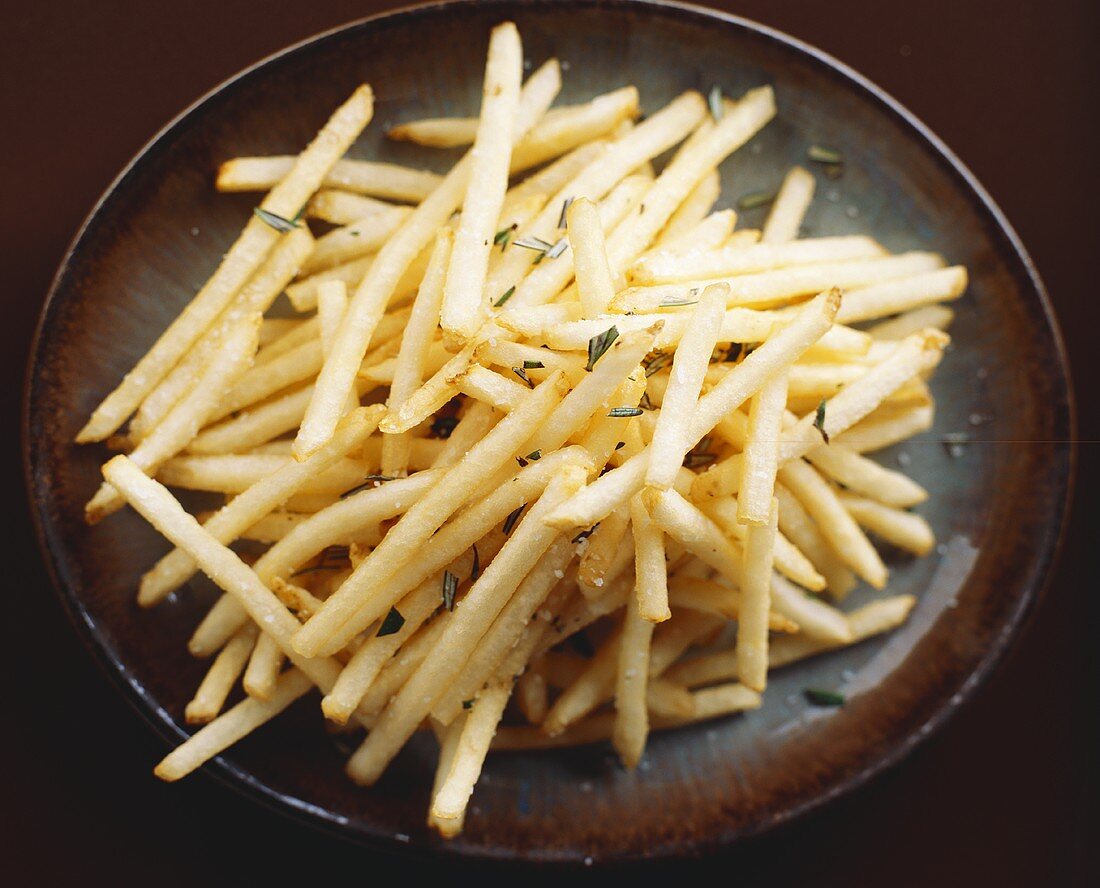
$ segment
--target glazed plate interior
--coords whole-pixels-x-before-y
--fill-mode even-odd
[[[641,768],[627,773],[606,747],[491,755],[460,838],[446,845],[423,825],[436,748],[426,735],[409,745],[374,789],[357,789],[343,776],[344,749],[323,728],[316,697],[309,697],[208,767],[228,782],[301,818],[375,845],[418,846],[474,857],[577,862],[700,853],[786,821],[845,791],[899,758],[957,707],[1000,656],[1039,593],[1055,548],[1071,474],[1071,406],[1057,332],[1028,257],[984,192],[928,132],[874,88],[824,55],[750,23],[688,8],[644,3],[483,2],[435,5],[354,24],[285,51],[240,75],[191,108],[156,138],[113,185],[68,254],[46,307],[30,370],[26,419],[28,480],[46,558],[81,634],[137,706],[173,744],[186,735],[182,711],[205,667],[186,653],[186,639],[216,593],[209,583],[197,580],[156,610],[141,611],[133,601],[138,579],[168,545],[129,509],[91,529],[82,522],[82,505],[95,489],[106,450],[70,443],[89,412],[138,359],[202,284],[248,217],[255,197],[217,195],[211,183],[219,162],[238,155],[292,153],[300,149],[355,84],[370,82],[378,98],[375,119],[350,155],[444,169],[454,155],[385,142],[385,126],[424,116],[476,114],[488,29],[507,17],[518,23],[531,64],[557,55],[565,69],[561,101],[572,102],[633,82],[650,112],[684,90],[718,86],[731,97],[764,82],[775,86],[779,117],[722,167],[724,207],[746,193],[773,189],[814,143],[836,147],[846,159],[841,178],[818,177],[818,194],[804,225],[808,235],[869,233],[893,251],[928,248],[970,268],[971,283],[951,331],[954,341],[932,385],[938,408],[934,429],[877,457],[912,474],[932,495],[920,509],[940,540],[935,554],[920,561],[889,553],[890,591],[918,596],[910,622],[892,635],[775,672],[763,708],[745,715],[652,736]],[[849,702],[839,709],[810,708],[800,693],[806,686],[841,690]],[[743,212],[740,226],[759,226],[766,208]],[[964,447],[942,446],[949,432],[968,436]],[[849,604],[871,599],[861,588]]]

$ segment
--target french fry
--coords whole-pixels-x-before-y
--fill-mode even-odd
[[[842,492],[839,496],[841,504],[859,524],[881,538],[918,556],[926,555],[935,546],[935,537],[928,523],[919,515],[891,507],[870,499]]]
[[[620,124],[638,114],[638,93],[635,87],[627,86],[596,97],[584,104],[567,109],[550,109],[527,136],[517,144],[513,152],[511,167],[513,173],[534,167],[548,160],[592,141],[612,134]]]
[[[412,202],[419,202],[425,199],[438,187],[441,177],[427,171],[413,169],[396,164],[346,159],[336,161],[320,180],[319,187],[342,190],[388,200]],[[284,179],[294,167],[296,158],[285,156],[241,157],[224,162],[218,170],[215,186],[221,192],[261,191],[273,188]]]
[[[669,596],[664,535],[661,529],[653,524],[640,495],[636,494],[630,501],[630,515],[634,544],[637,607],[640,618],[654,623],[670,619]]]
[[[242,324],[225,337],[217,353],[193,389],[175,405],[167,415],[129,455],[131,462],[145,472],[152,474],[171,457],[183,449],[217,408],[227,389],[248,367],[256,350],[260,320],[259,315],[254,315],[250,321]],[[123,499],[105,482],[85,507],[85,520],[93,525],[123,507]]]
[[[346,583],[326,602],[324,607],[300,631],[295,642],[305,656],[316,656],[325,643],[362,604],[368,587],[375,586],[403,566],[446,520],[476,493],[478,482],[492,476],[516,455],[532,424],[536,424],[549,413],[561,397],[561,376],[553,376],[534,390],[523,404],[499,422],[485,438],[444,474],[435,487],[411,507]]]
[[[256,642],[258,632],[254,624],[240,629],[216,657],[192,699],[185,708],[185,719],[190,724],[203,724],[212,720],[221,710],[229,693],[245,666]]]
[[[896,444],[931,428],[934,416],[932,406],[918,405],[918,406],[882,412],[876,411],[837,435],[836,441],[860,453],[872,452]]]
[[[937,303],[958,299],[964,292],[968,283],[968,274],[963,266],[954,266],[909,277],[849,290],[837,319],[839,323],[851,323],[881,318]]]
[[[806,459],[825,475],[854,493],[862,495],[896,508],[907,508],[925,501],[928,497],[927,491],[902,473],[884,467],[840,443],[832,443],[827,446],[815,448],[806,454]]]
[[[430,797],[435,798],[448,776],[461,738],[465,719],[462,718],[445,727],[433,725],[440,747],[439,756]],[[445,838],[453,837],[461,832],[465,819],[463,815],[453,819],[445,820],[433,816],[430,806],[426,825],[435,829]]]
[[[578,291],[584,316],[591,317],[605,312],[614,294],[613,282],[606,252],[602,228],[596,206],[586,198],[581,197],[571,203],[567,212],[568,235],[573,254]]]
[[[355,375],[394,289],[409,266],[459,206],[469,178],[470,161],[468,156],[456,165],[432,194],[420,204],[380,251],[368,274],[353,297],[342,332],[320,374],[296,440],[296,454],[304,458],[327,439],[335,426],[338,411],[352,387]],[[546,64],[534,74],[523,87],[512,138],[522,137],[553,99],[560,85],[560,74],[556,64]]]
[[[170,782],[181,779],[283,711],[296,700],[308,693],[314,686],[311,680],[296,668],[282,674],[270,699],[260,700],[249,697],[209,723],[174,750],[157,765],[155,773],[160,779]]]
[[[654,248],[654,252],[662,250],[677,254],[697,250],[713,250],[724,244],[731,234],[738,215],[732,210],[728,209],[712,213],[703,219],[696,225],[674,235],[662,234]]]
[[[774,669],[822,652],[862,641],[895,628],[905,621],[917,600],[912,596],[902,595],[876,600],[847,614],[850,637],[847,642],[836,642],[801,634],[775,639],[769,652],[769,665]]]
[[[443,296],[444,279],[451,252],[453,237],[450,228],[443,228],[437,236],[429,264],[412,309],[396,360],[387,406],[392,411],[407,401],[423,382],[425,363],[439,319],[439,314]],[[381,468],[384,475],[401,475],[407,471],[410,440],[407,432],[383,437]]]
[[[887,578],[887,569],[873,546],[844,508],[833,489],[810,465],[801,460],[792,460],[780,469],[778,477],[783,484],[804,506],[837,556],[852,570],[876,589],[884,588]]]
[[[624,614],[622,633],[618,651],[614,698],[616,717],[612,738],[613,744],[625,767],[632,769],[638,765],[644,751],[648,729],[647,693],[650,652],[654,623],[642,617],[636,600],[629,603]]]
[[[266,258],[280,238],[279,232],[258,217],[250,219],[241,235],[227,253],[212,277],[114,391],[96,408],[88,422],[77,435],[77,443],[102,440],[114,433],[209,327]],[[322,179],[370,120],[373,113],[373,97],[369,86],[363,85],[333,115],[314,140],[291,165],[259,206],[263,211],[291,220],[319,186]]]
[[[880,322],[868,328],[867,332],[876,340],[885,341],[901,340],[926,328],[945,330],[950,326],[954,318],[954,313],[951,309],[941,305],[929,305],[903,313],[895,318]]]
[[[680,258],[659,254],[640,260],[629,269],[629,282],[635,285],[651,285],[755,273],[788,266],[813,265],[829,262],[875,259],[883,256],[883,250],[873,239],[862,236],[842,236],[805,239],[786,243],[762,243],[741,248],[725,248],[710,253],[696,252]]]
[[[275,693],[280,672],[285,656],[274,639],[267,635],[262,635],[257,639],[242,678],[242,685],[249,696],[268,701]]]
[[[491,35],[485,74],[481,114],[476,137],[470,156],[470,168],[464,200],[447,271],[440,314],[445,343],[451,341],[456,351],[474,336],[488,314],[483,295],[492,243],[505,194],[518,106],[522,65],[522,50],[517,29],[511,22],[494,27]]]
[[[626,535],[630,532],[631,514],[627,507],[620,507],[609,514],[593,531],[589,537],[578,567],[577,580],[582,587],[591,587],[602,586],[606,583],[611,565]]]
[[[719,173],[714,169],[702,177],[680,205],[670,217],[657,240],[656,245],[657,250],[675,242],[696,228],[709,214],[720,194],[721,186]]]
[[[528,390],[527,386],[501,375],[478,364],[473,364],[456,379],[455,384],[460,392],[476,400],[490,405],[501,412],[508,412],[521,404]]]
[[[388,211],[394,207],[391,203],[351,192],[335,189],[324,189],[317,192],[306,206],[305,216],[314,218],[339,226],[347,225],[373,214]]]
[[[778,452],[785,404],[787,400],[789,371],[780,371],[764,384],[752,400],[748,420],[747,437],[741,457],[741,477],[738,490],[738,521],[745,524],[762,525],[768,524],[777,469]],[[744,683],[757,690],[763,689],[743,679]]]
[[[834,552],[818,526],[797,497],[781,484],[776,483],[774,492],[779,504],[779,525],[781,533],[787,536],[798,549],[804,553],[825,580],[825,587],[835,600],[842,601],[856,585],[855,575]]]
[[[530,725],[536,725],[540,724],[549,708],[548,687],[543,668],[537,660],[523,673],[517,681],[515,689],[515,697],[520,710]]]
[[[767,524],[749,526],[743,550],[741,600],[738,618],[737,648],[738,654],[738,677],[742,684],[758,692],[763,692],[767,678],[768,618],[770,606],[770,591],[773,562],[773,552],[777,528],[778,504],[772,499]]]
[[[814,195],[815,181],[814,176],[801,167],[795,166],[786,175],[773,203],[759,240],[764,243],[783,243],[796,240],[804,217]]]
[[[684,609],[734,620],[739,617],[741,606],[741,596],[740,592],[713,581],[688,575],[677,575],[669,580],[669,592],[670,602],[679,609]],[[773,611],[769,611],[767,618],[768,631],[789,633],[799,631],[797,624],[785,617]]]
[[[648,487],[663,489],[671,487],[685,454],[694,444],[688,440],[689,430],[707,368],[717,340],[716,334],[724,312],[726,287],[714,286],[705,290],[692,314],[688,329],[675,354],[672,367],[672,379],[666,391],[652,440],[645,482]]]
[[[434,656],[422,665],[383,712],[378,723],[348,762],[348,775],[359,784],[372,784],[447,687],[446,677],[467,658],[518,585],[517,576],[522,577],[538,560],[558,534],[543,523],[542,516],[583,482],[583,469],[568,466],[548,487],[543,495],[514,530],[499,554],[485,570],[452,615]]]
[[[303,275],[315,274],[374,253],[387,241],[412,212],[409,207],[394,206],[381,211],[376,211],[327,233],[317,239],[315,248],[301,269]]]

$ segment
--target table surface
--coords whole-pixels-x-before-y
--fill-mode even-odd
[[[1061,319],[1080,389],[1080,466],[1074,518],[1047,598],[1011,658],[963,712],[903,764],[815,816],[722,856],[724,873],[785,886],[812,878],[817,885],[881,885],[1022,885],[1083,883],[1087,864],[1086,815],[1095,781],[1096,730],[1084,714],[1097,700],[1095,525],[1088,528],[1087,495],[1100,489],[1100,432],[1091,381],[1098,367],[1095,250],[1097,62],[1088,40],[1099,31],[1089,0],[1016,0],[1011,5],[973,0],[925,0],[917,5],[864,0],[796,3],[746,0],[710,3],[778,28],[834,54],[897,97],[951,146],[999,202],[1035,258]],[[3,400],[10,433],[5,437],[8,525],[7,643],[3,645],[2,812],[6,868],[18,884],[89,883],[227,884],[248,875],[419,874],[431,864],[382,856],[312,832],[254,805],[203,775],[167,787],[149,773],[165,747],[95,667],[67,622],[45,576],[26,513],[14,430],[27,347],[50,279],[79,223],[120,168],[171,116],[234,72],[289,43],[398,3],[340,0],[295,3],[195,0],[179,5],[119,0],[98,4],[11,4],[0,16],[6,38],[0,60],[5,212],[0,215],[3,268]],[[677,864],[676,876],[700,865]]]

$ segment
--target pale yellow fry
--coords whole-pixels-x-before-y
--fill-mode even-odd
[[[242,685],[249,696],[263,700],[270,700],[275,693],[280,672],[285,659],[285,655],[271,636],[261,635],[257,640],[242,679]]]
[[[506,190],[516,121],[522,72],[522,49],[519,34],[514,24],[507,22],[494,28],[491,33],[484,79],[481,113],[476,137],[471,151],[469,176],[446,276],[440,319],[445,341],[459,347],[473,337],[487,316],[487,308],[483,295],[490,253]]]
[[[320,186],[396,201],[418,202],[427,198],[440,183],[441,177],[436,174],[391,163],[346,159],[336,161],[321,179]],[[264,156],[260,157],[240,157],[224,162],[219,169],[215,184],[218,191],[229,192],[267,190],[285,178],[294,165],[296,158],[287,156]]]
[[[815,187],[815,178],[802,167],[795,166],[786,175],[773,203],[759,240],[765,243],[782,243],[796,240],[806,212],[813,198]]]
[[[224,338],[218,351],[192,390],[176,404],[166,416],[130,454],[130,460],[145,473],[152,474],[169,459],[183,449],[216,410],[226,391],[247,369],[251,362],[257,346],[260,316],[255,313],[250,320],[240,325]],[[123,507],[124,500],[105,481],[85,507],[85,518],[88,523],[94,524]]]
[[[959,298],[965,291],[968,284],[967,270],[962,266],[955,266],[909,277],[849,290],[845,295],[844,303],[837,319],[840,323],[851,323],[881,318],[929,305]]]
[[[324,691],[330,689],[339,672],[339,663],[329,658],[302,658],[290,646],[290,638],[300,625],[297,619],[240,559],[236,554],[216,541],[186,512],[164,487],[146,477],[126,456],[117,456],[103,466],[104,475],[139,513],[175,545],[187,551],[212,580],[241,603],[254,622],[275,639],[293,663]]]
[[[237,417],[209,426],[192,439],[187,449],[190,453],[211,455],[248,451],[280,435],[297,428],[312,395],[313,385],[308,385],[273,398],[259,406],[247,410]]]
[[[265,318],[261,326],[259,344],[262,349],[302,325],[305,321],[295,318]],[[308,229],[300,228],[291,233],[298,234],[304,237],[309,235]],[[284,240],[281,246],[285,246],[289,238]]]
[[[666,534],[738,587],[742,586],[742,573],[741,569],[742,553],[739,547],[726,538],[719,527],[701,511],[674,490],[658,490],[648,487],[642,494],[643,500],[652,519]]]
[[[541,659],[531,664],[516,682],[515,697],[520,710],[530,725],[536,725],[540,724],[549,708],[549,689]]]
[[[545,206],[550,196],[555,194],[606,150],[607,142],[597,141],[581,145],[542,169],[526,177],[507,192],[501,211],[500,230],[514,227],[513,231],[526,224]]]
[[[607,249],[612,271],[619,275],[647,248],[675,211],[704,177],[729,155],[741,147],[774,117],[776,109],[772,87],[767,86],[749,90],[711,129],[702,130],[688,141],[663,170],[644,197],[644,212],[639,208],[609,237]]]
[[[192,699],[185,708],[185,719],[188,724],[203,724],[215,718],[222,708],[233,686],[241,674],[256,642],[258,631],[254,624],[240,629],[215,658]]]
[[[567,228],[570,245],[572,249],[578,291],[584,316],[591,317],[605,312],[614,294],[613,282],[606,252],[602,227],[596,205],[582,196],[571,203],[567,212]]]
[[[217,512],[204,526],[205,531],[222,544],[228,544],[256,522],[280,506],[313,477],[330,467],[365,440],[375,429],[384,409],[379,404],[353,411],[344,419],[327,446],[317,451],[311,459],[303,463],[287,462],[280,469],[258,481]],[[189,579],[199,567],[186,553],[177,549],[160,559],[154,567],[142,577],[137,600],[143,606],[150,606],[162,600]]]
[[[823,428],[829,439],[851,445],[851,438],[843,439],[842,434],[869,414],[891,394],[915,376],[930,370],[938,364],[950,337],[936,330],[923,330],[902,340],[892,354],[861,377],[847,385],[827,402]],[[815,427],[816,413],[808,413],[794,426],[785,430],[779,456],[780,464],[796,459],[822,444],[822,433]],[[918,408],[910,413],[930,422],[932,408]],[[918,423],[905,437],[923,429]]]
[[[386,434],[398,434],[410,431],[440,409],[459,392],[458,381],[471,365],[480,341],[472,341],[465,346],[401,403],[391,410],[381,424],[382,431]]]
[[[551,109],[514,149],[511,164],[512,174],[531,168],[584,144],[612,134],[619,125],[627,122],[639,112],[638,90],[631,85],[596,97],[588,102],[570,109]]]
[[[753,525],[748,528],[743,553],[741,600],[738,618],[737,647],[738,655],[738,678],[746,686],[760,692],[764,691],[767,679],[768,617],[770,610],[770,582],[772,574],[774,544],[777,530],[778,505],[772,498],[767,524],[761,526]]]
[[[521,579],[553,542],[558,533],[543,523],[542,515],[583,482],[584,470],[578,467],[565,467],[512,533],[505,545],[447,620],[447,627],[431,658],[425,661],[383,712],[378,723],[348,762],[348,774],[359,784],[369,784],[375,782],[388,763],[431,709],[433,704],[446,689],[448,680],[468,657],[506,603]]]
[[[560,734],[571,724],[581,719],[604,701],[613,688],[617,671],[622,632],[621,626],[605,639],[580,675],[555,701],[540,727],[543,733],[551,737]]]
[[[301,269],[302,275],[312,275],[374,253],[387,241],[413,211],[408,207],[394,206],[383,210],[373,212],[346,225],[337,228],[318,238],[315,248]]]
[[[797,624],[803,634],[835,643],[845,643],[851,640],[851,631],[844,614],[830,605],[816,598],[811,598],[800,588],[791,583],[781,576],[773,573],[770,584],[771,606],[774,610]]]
[[[865,331],[876,340],[889,341],[902,339],[925,328],[945,330],[950,326],[954,318],[953,310],[943,305],[929,305],[903,313],[895,318],[873,325]]]
[[[931,428],[934,416],[933,407],[918,405],[913,407],[877,410],[839,435],[836,440],[840,443],[860,453],[871,452],[899,443]]]
[[[725,246],[732,249],[741,249],[759,243],[761,238],[761,231],[757,229],[742,229],[731,233],[724,243],[715,246]]]
[[[466,190],[472,159],[469,154],[450,171],[436,190],[422,202],[383,247],[354,295],[343,330],[321,372],[295,444],[295,453],[303,457],[322,444],[332,433],[338,412],[354,383],[354,379],[381,318],[398,282],[419,253],[429,244],[459,205]],[[556,64],[547,63],[524,84],[512,137],[521,137],[534,123],[554,98],[560,85],[560,73]]]
[[[177,780],[192,772],[277,715],[314,687],[313,682],[298,669],[291,669],[281,676],[271,697],[265,701],[249,697],[209,723],[174,750],[157,765],[154,773],[161,779],[169,782]]]
[[[662,235],[653,251],[667,251],[671,253],[680,254],[691,251],[718,249],[730,236],[737,219],[737,213],[730,208],[712,213],[693,226],[673,236]]]
[[[490,405],[501,412],[508,412],[521,404],[529,388],[517,380],[508,378],[478,364],[474,364],[456,379],[456,386],[460,392],[476,400]]]
[[[849,641],[844,643],[831,642],[804,634],[793,635],[775,639],[769,652],[769,665],[774,669],[819,653],[862,641],[868,638],[894,629],[905,621],[917,600],[910,594],[876,600],[846,615],[851,637]]]
[[[462,732],[447,778],[434,796],[431,807],[431,816],[442,821],[454,821],[462,818],[508,700],[512,691],[512,683],[508,681],[486,688],[476,699],[463,725]]]
[[[641,616],[636,602],[632,602],[626,607],[618,653],[614,697],[616,718],[612,741],[625,767],[632,770],[641,760],[648,732],[647,688],[650,652],[654,623]]]
[[[451,767],[462,733],[465,718],[457,720],[447,727],[433,725],[439,742],[440,750],[431,792],[431,798],[435,798],[450,772]],[[434,817],[429,806],[427,825],[435,829],[445,838],[453,837],[461,833],[464,823],[464,815],[449,821]]]
[[[688,328],[674,355],[670,384],[666,390],[649,450],[650,454],[645,480],[647,486],[666,490],[672,485],[686,453],[695,444],[689,441],[689,431],[707,369],[717,341],[717,333],[722,321],[727,289],[721,285],[706,288],[692,313]]]
[[[461,713],[468,700],[476,698],[514,649],[534,615],[565,575],[565,571],[574,553],[568,538],[563,536],[554,541],[527,574],[464,664],[461,671],[432,707],[432,716],[441,723],[448,724]]]
[[[257,217],[253,217],[224,257],[215,273],[146,354],[124,378],[122,382],[94,411],[88,423],[77,435],[77,442],[102,440],[115,432],[206,330],[260,266],[280,238],[280,233]],[[306,149],[296,158],[261,204],[262,209],[287,219],[293,218],[320,184],[323,178],[370,120],[373,113],[373,96],[369,86],[363,85],[333,115]]]
[[[585,197],[594,201],[600,200],[622,179],[650,159],[660,154],[677,143],[695,126],[705,113],[705,102],[696,91],[683,94],[611,144],[606,152],[552,197],[538,217],[518,231],[487,285],[488,293],[502,293],[517,285],[530,268],[530,251],[513,246],[517,239],[536,237],[551,243],[558,239],[558,225],[562,203],[568,197]]]
[[[389,128],[386,132],[388,138],[395,141],[407,141],[427,147],[442,148],[461,147],[471,145],[476,137],[479,118],[440,117],[442,118],[426,118],[409,121]]]
[[[609,514],[592,533],[588,538],[578,568],[577,579],[582,586],[596,587],[598,580],[601,587],[608,581],[610,567],[621,547],[626,534],[630,531],[631,515],[628,507],[620,507]]]
[[[502,414],[489,405],[481,403],[475,403],[466,409],[458,424],[444,443],[444,447],[432,465],[433,468],[445,468],[455,464],[496,425]]]
[[[739,617],[741,606],[741,596],[740,592],[713,581],[688,575],[677,574],[669,580],[669,601],[678,608],[690,610],[734,620]],[[767,618],[767,626],[770,631],[789,633],[799,631],[797,624],[775,611],[769,611]]]
[[[746,440],[741,461],[741,477],[738,492],[738,521],[743,524],[764,525],[769,522],[784,412],[788,391],[789,370],[776,372],[751,400]],[[749,686],[762,691],[756,684],[743,680]]]
[[[614,408],[635,405],[614,403],[610,400],[622,384],[631,376],[642,378],[640,362],[652,347],[655,335],[659,333],[658,327],[622,336],[601,356],[592,369],[562,400],[530,440],[531,449],[538,449],[545,453],[556,450],[580,432],[593,416],[608,415]],[[607,417],[623,423],[626,417]]]
[[[295,642],[306,656],[314,656],[362,604],[369,588],[391,576],[408,561],[416,556],[417,552],[452,514],[478,492],[479,485],[506,465],[518,452],[521,444],[551,411],[561,398],[563,385],[561,375],[555,375],[531,392],[525,402],[499,422],[485,438],[471,449],[455,466],[451,467],[432,490],[415,504],[389,532],[380,544],[324,606],[300,631]]]
[[[721,382],[699,399],[691,421],[684,452],[693,447],[725,417],[756,392],[773,373],[795,361],[808,347],[828,330],[840,300],[839,292],[834,291],[821,295],[803,307],[793,321],[751,353],[723,378]],[[641,489],[648,466],[649,453],[647,449],[591,483],[547,518],[557,527],[591,526]]]
[[[839,496],[841,504],[860,525],[885,540],[919,556],[927,555],[935,544],[935,536],[927,522],[917,514],[890,507],[874,500],[843,492]]]
[[[394,657],[390,659],[365,695],[357,713],[370,713],[374,718],[383,709],[434,649],[446,628],[446,621],[436,619],[430,621],[403,646]]]
[[[821,591],[825,589],[826,580],[816,569],[810,559],[781,532],[777,532],[774,549],[775,568],[793,582],[812,591]],[[738,522],[738,503],[734,496],[725,496],[697,503],[702,509],[727,535],[735,538],[743,544],[747,535],[747,525]]]
[[[390,203],[339,189],[322,189],[316,193],[307,205],[305,215],[310,218],[315,218],[336,225],[348,225],[372,214],[386,211],[394,207]]]
[[[902,473],[885,467],[839,443],[831,443],[827,446],[815,448],[806,454],[806,459],[825,475],[854,493],[862,495],[896,508],[907,508],[927,500],[928,494],[925,489]]]
[[[884,588],[887,578],[887,570],[879,555],[851,515],[846,511],[833,488],[805,461],[793,460],[780,468],[779,479],[804,506],[834,551],[847,566],[877,589]]]
[[[774,492],[779,504],[779,530],[789,538],[799,551],[803,552],[825,580],[825,587],[835,600],[842,601],[856,586],[855,575],[834,552],[816,524],[799,500],[782,484],[776,483]]]
[[[658,237],[655,245],[657,249],[665,248],[691,232],[707,218],[720,194],[721,183],[717,168],[703,176],[671,216]]]
[[[318,316],[314,315],[298,322],[294,329],[267,345],[261,347],[256,356],[253,366],[260,366],[296,348],[304,343],[320,337],[320,322]]]
[[[944,267],[942,257],[933,253],[914,252],[881,258],[792,266],[753,273],[745,273],[721,279],[730,284],[729,306],[763,307],[775,305],[834,287],[849,288],[907,276]],[[691,289],[699,289],[717,280],[706,278],[677,283],[630,287],[618,293],[611,307],[614,312],[647,312],[665,302],[687,299]],[[737,245],[730,254],[734,255],[756,248]],[[793,245],[778,245],[788,251]],[[777,245],[762,245],[774,250]]]
[[[629,270],[629,282],[635,285],[650,285],[747,274],[793,266],[878,258],[883,256],[884,250],[872,239],[866,236],[851,235],[830,237],[811,238],[783,243],[764,243],[738,248],[727,247],[711,252],[696,252],[680,257],[658,254],[638,260]]]
[[[439,321],[439,314],[443,296],[443,283],[451,253],[453,236],[450,228],[443,227],[437,235],[427,270],[413,305],[396,360],[387,405],[391,411],[397,409],[408,400],[424,381],[425,365]],[[381,473],[388,476],[402,475],[407,471],[410,442],[407,432],[383,436]]]
[[[264,313],[288,284],[313,246],[313,240],[307,228],[303,227],[285,234],[265,263],[231,303],[223,310],[208,333],[202,338],[146,397],[131,421],[129,431],[131,437],[139,440],[155,427],[181,398],[193,388],[204,369],[217,352],[224,338],[240,323],[247,322],[254,313]],[[261,342],[265,330],[269,329],[270,320],[265,320],[260,329]]]

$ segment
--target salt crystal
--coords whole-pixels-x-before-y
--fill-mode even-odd
[[[594,581],[594,585],[598,587],[603,587],[604,583],[602,576],[601,578],[596,578]]]
[[[560,569],[555,569],[554,576],[558,579],[564,579],[564,572]]]

